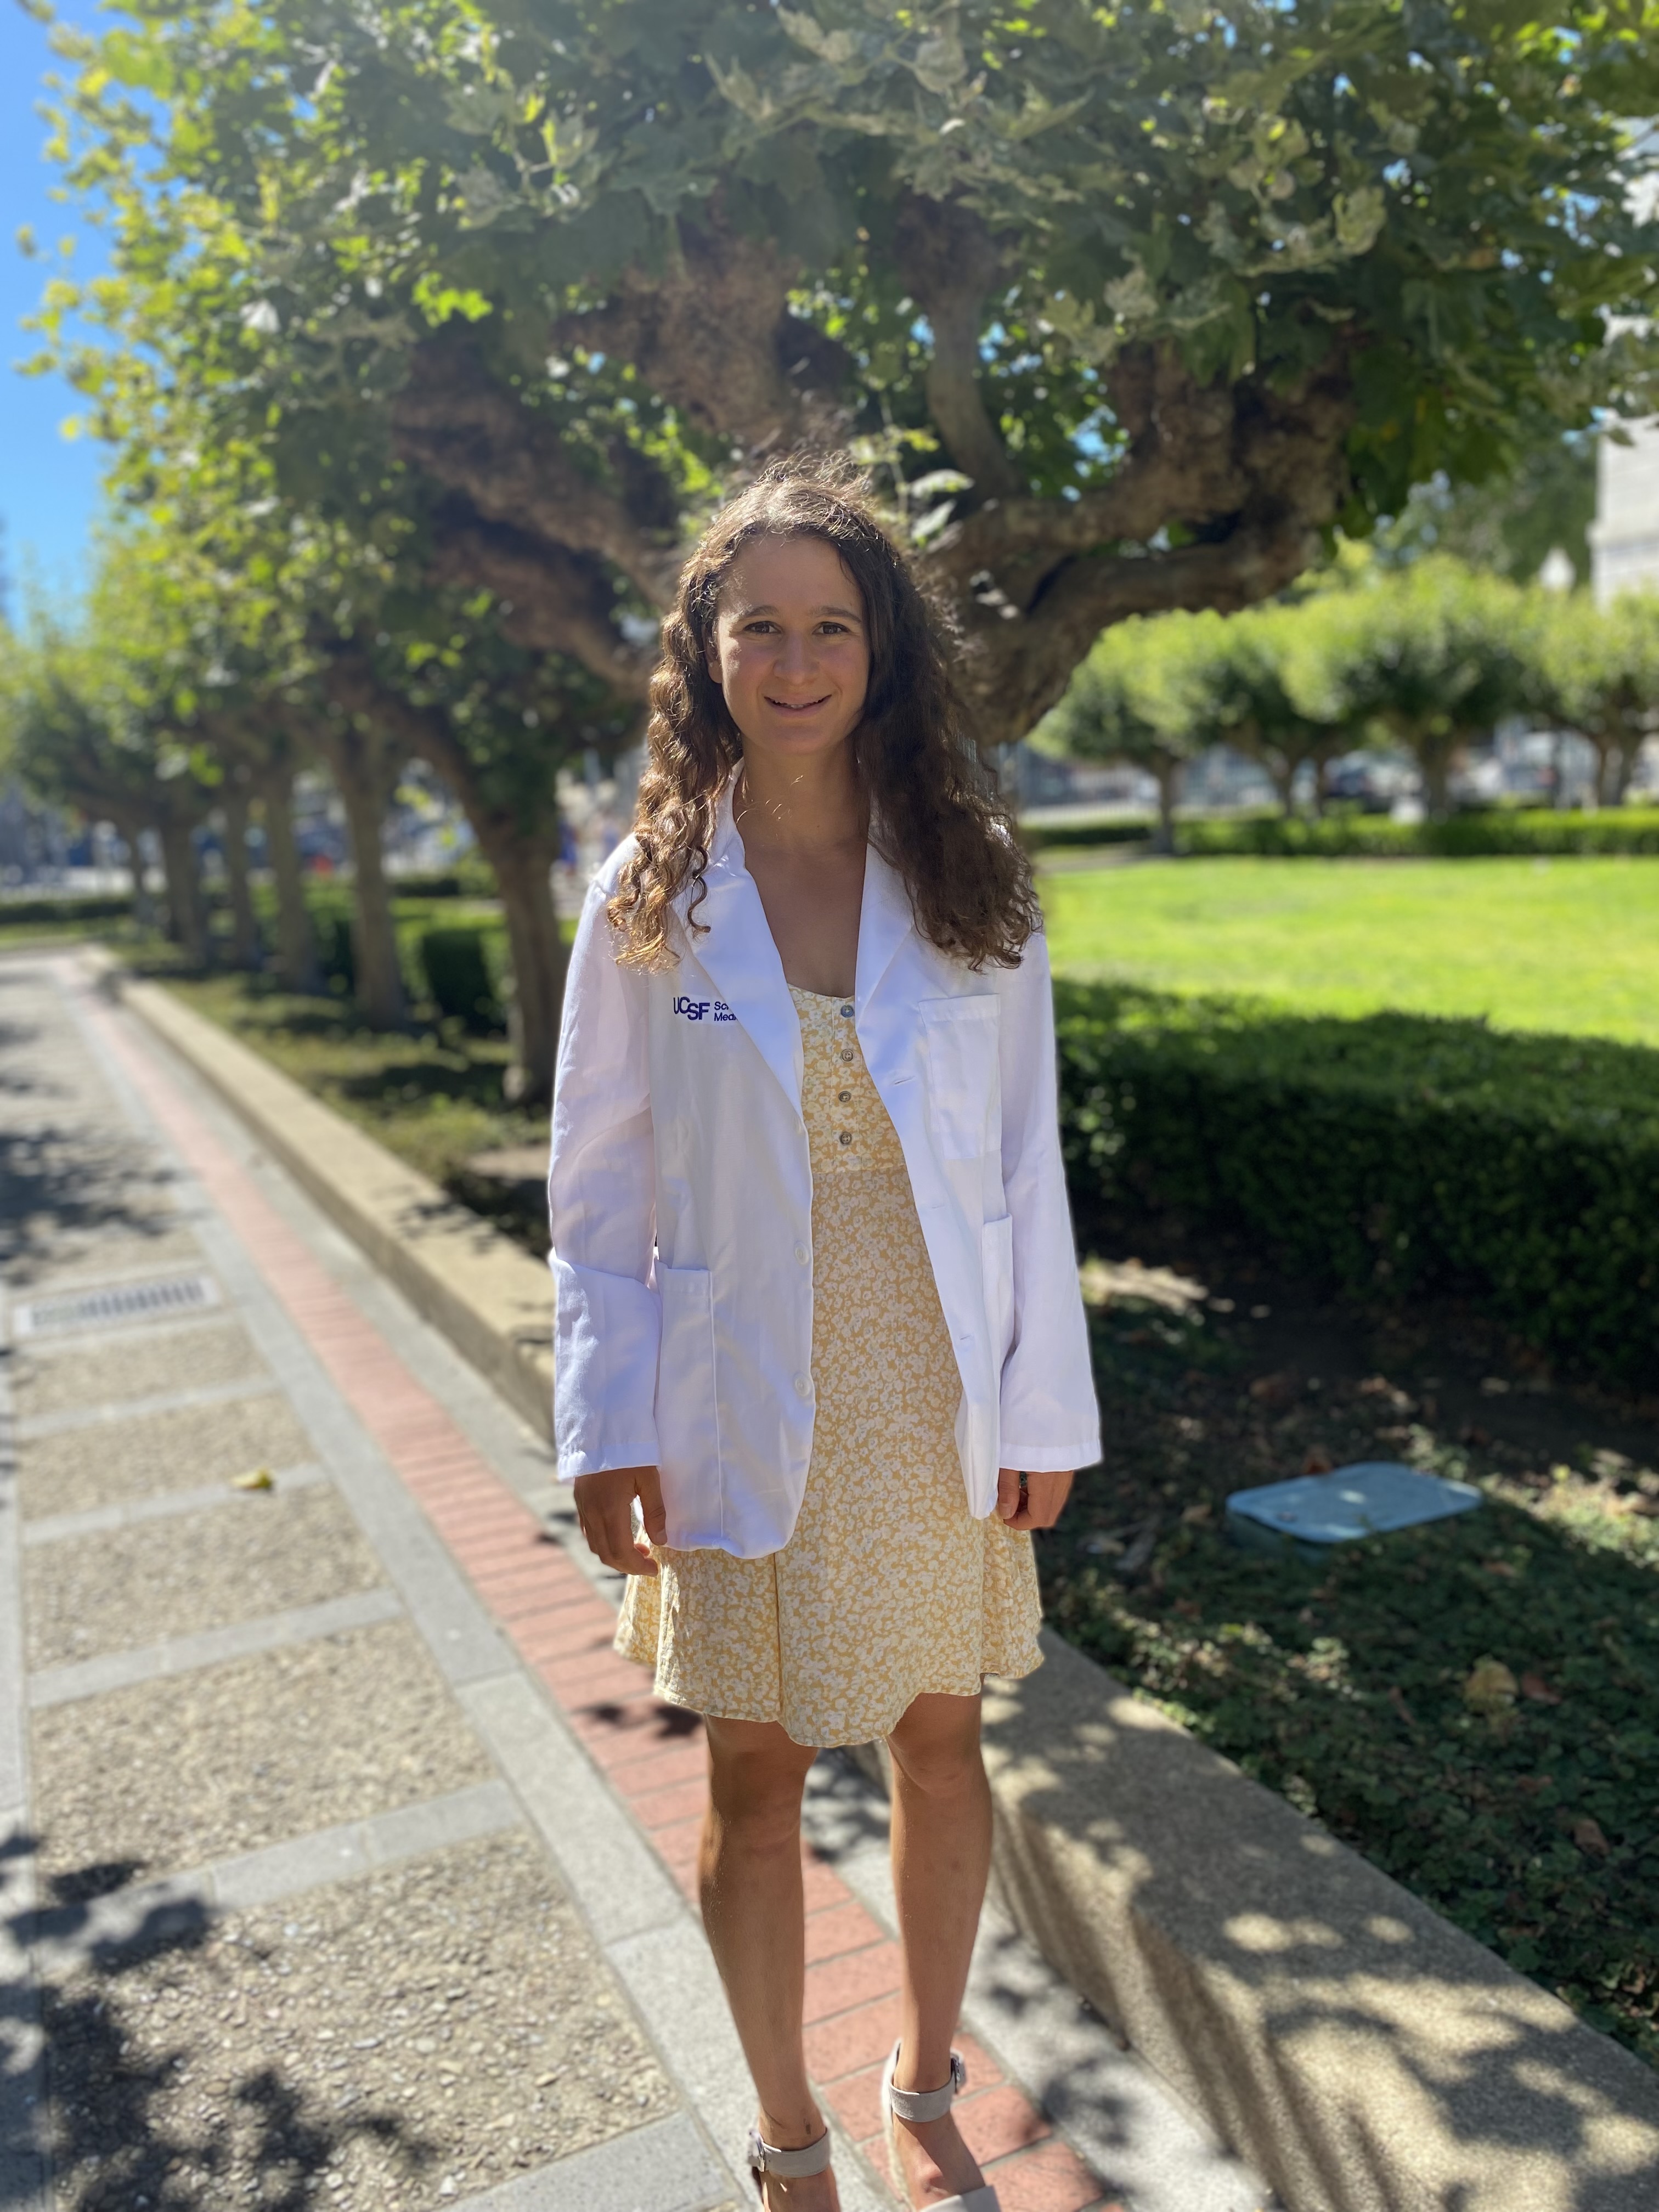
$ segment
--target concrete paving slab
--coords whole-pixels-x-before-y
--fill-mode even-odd
[[[15,1382],[17,1416],[27,1422],[84,1407],[94,1395],[101,1401],[119,1402],[164,1389],[208,1387],[252,1378],[263,1371],[258,1354],[245,1328],[234,1318],[217,1317],[196,1322],[100,1334],[95,1351],[77,1338],[32,1340],[17,1348]]]
[[[525,1825],[522,1811],[506,1786],[495,1780],[364,1820],[317,1831],[285,1843],[79,1902],[50,1906],[15,1917],[7,1924],[13,1937],[27,1944],[38,1969],[61,1973],[152,1942],[204,1929],[219,1913],[265,1906],[398,1862]]]
[[[156,1391],[127,1400],[100,1400],[19,1421],[16,1428],[20,1443],[84,1430],[125,1431],[130,1424],[158,1413],[187,1408],[216,1407],[265,1395],[270,1389],[269,1377],[258,1374],[242,1378]]]
[[[190,1488],[264,1467],[276,1468],[313,1459],[317,1449],[285,1397],[275,1391],[237,1402],[155,1413],[125,1425],[116,1437],[94,1428],[40,1439],[21,1448],[20,1491],[25,1518],[84,1510],[165,1491]]]
[[[599,1942],[607,1945],[639,1934],[673,1929],[685,1919],[685,1905],[656,1856],[623,1814],[588,1759],[529,1682],[517,1674],[471,1687],[462,1693],[465,1708],[535,1822],[573,1890],[580,1896]]]
[[[489,1762],[411,1627],[395,1622],[356,1630],[34,1714],[31,1759],[42,1873],[55,1897],[66,1901],[394,1808],[491,1778]]]
[[[656,2123],[459,2203],[457,2212],[737,2212],[728,2196],[729,2179],[715,2165],[692,2122],[683,2115]]]
[[[14,1296],[39,1297],[83,1285],[128,1282],[192,1270],[202,1266],[203,1252],[191,1231],[178,1224],[176,1214],[169,1207],[154,1211],[151,1225],[135,1233],[112,1234],[96,1226],[80,1231],[69,1228],[56,1239],[50,1259],[29,1256],[16,1266],[13,1279]],[[70,1340],[67,1333],[56,1341]]]
[[[144,2197],[176,2212],[221,2212],[229,2204],[327,2202],[350,2212],[424,2212],[672,2116],[678,2101],[577,1916],[530,1837],[518,1832],[466,1844],[262,1910],[230,1915],[185,1938],[158,1936],[47,1982],[44,2014],[52,2051],[54,2160],[60,2212],[131,2207]]]
[[[105,1651],[140,1648],[367,1590],[382,1583],[380,1565],[337,1492],[328,1487],[302,1486],[269,1492],[222,1492],[237,1510],[213,1509],[106,1531],[81,1531],[73,1542],[30,1546],[24,1555],[27,1664],[36,1670],[88,1661]]]
[[[395,1593],[383,1586],[312,1606],[262,1616],[152,1645],[112,1652],[63,1667],[43,1669],[29,1677],[29,1704],[38,1711],[94,1697],[165,1676],[183,1674],[401,1617],[402,1608]]]
[[[124,1528],[143,1527],[155,1521],[244,1504],[246,1495],[232,1484],[219,1482],[169,1493],[133,1499],[77,1513],[41,1516],[23,1525],[21,1536],[25,1549]],[[283,1496],[293,1490],[329,1482],[327,1471],[313,1462],[291,1468],[271,1470],[271,1495]]]

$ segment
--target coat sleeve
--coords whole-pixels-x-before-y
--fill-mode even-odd
[[[654,1231],[654,1160],[648,1072],[647,979],[615,961],[605,906],[609,884],[602,878],[588,891],[569,965],[553,1105],[549,1193],[551,1270],[555,1286],[555,1439],[561,1480],[608,1469],[657,1463],[654,1405],[660,1326],[659,1300],[652,1282]]]
[[[1020,967],[1004,983],[1000,1042],[1003,1179],[1012,1222],[1015,1318],[1012,1344],[1003,1367],[1000,1392],[1000,1463],[1028,1472],[1066,1471],[1091,1465],[1101,1457],[1099,1419],[1060,1141],[1055,1035],[1047,941],[1040,933],[1028,941]]]

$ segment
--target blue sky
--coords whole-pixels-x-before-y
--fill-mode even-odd
[[[17,614],[17,584],[30,568],[54,591],[71,591],[79,584],[103,456],[94,441],[64,440],[59,425],[78,408],[76,396],[60,379],[23,379],[13,365],[34,349],[19,321],[36,306],[58,240],[75,235],[74,272],[84,276],[103,264],[101,240],[76,210],[49,197],[57,173],[41,156],[48,127],[34,110],[44,95],[42,79],[57,64],[49,49],[47,27],[29,17],[15,0],[0,0],[0,514],[5,524],[4,565],[11,583],[9,613]],[[32,262],[18,250],[15,236],[22,225],[32,226],[43,253]],[[65,9],[71,20],[94,21],[90,4]]]

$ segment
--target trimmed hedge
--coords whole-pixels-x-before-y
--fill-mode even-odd
[[[487,926],[427,928],[419,939],[419,950],[428,994],[440,1014],[460,1018],[469,1030],[477,1033],[501,1032],[506,1026],[506,1012],[502,1002],[501,980],[489,953],[502,951],[502,932]]]
[[[1279,816],[1188,821],[1177,829],[1177,850],[1194,855],[1436,857],[1452,858],[1601,854],[1659,854],[1659,808],[1626,808],[1587,813],[1537,809],[1493,808],[1458,813],[1442,823],[1412,823],[1356,813],[1336,813],[1316,821]]]
[[[0,925],[47,925],[104,921],[125,918],[131,913],[132,899],[126,894],[70,896],[40,896],[0,900]]]
[[[1186,818],[1176,822],[1176,852],[1182,856],[1450,858],[1600,854],[1659,855],[1659,808],[1627,807],[1587,813],[1532,808],[1469,811],[1437,823],[1413,823],[1355,812],[1334,812],[1317,820],[1274,815]],[[1073,823],[1028,830],[1026,841],[1033,851],[1152,842],[1150,823],[1117,821],[1096,824]]]
[[[1178,1000],[1128,986],[1057,984],[1064,1145],[1078,1212],[1122,1193],[1258,1235],[1287,1258],[1351,1290],[1401,1297],[1431,1287],[1467,1291],[1555,1359],[1640,1386],[1659,1381],[1659,1050],[1596,1040],[1492,1032],[1484,1024],[1387,1012],[1357,1020],[1302,1015],[1238,1000]]]

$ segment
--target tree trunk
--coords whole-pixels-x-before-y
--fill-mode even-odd
[[[495,872],[508,939],[512,973],[508,1012],[514,1062],[508,1077],[508,1094],[520,1104],[544,1102],[551,1096],[567,955],[553,902],[550,877],[557,842],[508,835],[488,838],[475,819],[473,828]]]
[[[260,788],[262,817],[276,902],[276,969],[283,987],[291,993],[310,994],[320,989],[315,936],[304,893],[302,867],[291,814],[292,778],[280,774],[266,781]]]
[[[1316,752],[1309,756],[1312,766],[1313,776],[1311,791],[1313,818],[1316,821],[1323,821],[1327,810],[1327,795],[1324,782],[1324,774],[1328,763],[1327,756]]]
[[[259,934],[250,888],[247,844],[249,821],[249,796],[240,786],[228,787],[222,804],[224,823],[224,848],[233,926],[234,961],[236,967],[246,971],[256,971],[262,963]]]
[[[110,816],[128,850],[133,880],[131,918],[137,930],[147,933],[156,927],[155,908],[145,880],[146,871],[141,841],[144,826],[134,817]]]
[[[390,1030],[407,1025],[407,1006],[382,856],[381,831],[391,782],[381,749],[352,732],[328,746],[328,757],[345,809],[355,873],[352,931],[357,1006],[371,1027]]]
[[[1276,754],[1261,757],[1263,766],[1267,769],[1279,800],[1283,818],[1287,822],[1295,818],[1294,783],[1298,763],[1289,757]]]
[[[1175,853],[1175,811],[1176,789],[1183,763],[1164,757],[1152,763],[1158,790],[1158,825],[1153,837],[1152,848],[1154,853],[1167,856]]]
[[[204,970],[210,963],[210,946],[191,824],[182,817],[170,817],[162,822],[160,830],[167,884],[167,935],[179,947],[191,967]]]
[[[1452,747],[1433,738],[1416,748],[1419,764],[1423,779],[1425,817],[1432,822],[1443,822],[1450,813],[1449,786]]]
[[[1645,738],[1644,733],[1616,742],[1612,750],[1607,803],[1613,807],[1620,807],[1625,804],[1629,787]]]

